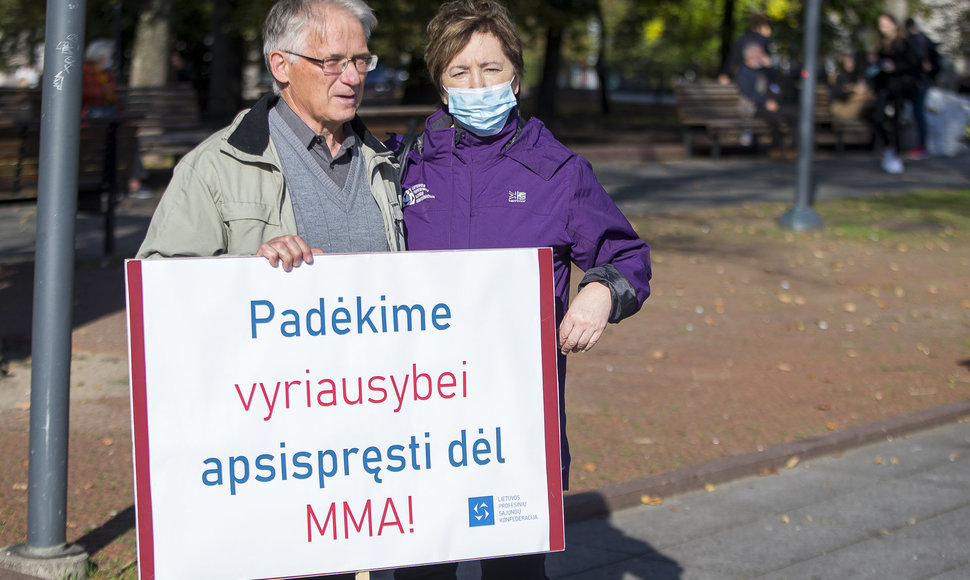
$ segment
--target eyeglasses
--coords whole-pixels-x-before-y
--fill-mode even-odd
[[[286,50],[281,51],[292,55],[300,57],[320,66],[325,74],[337,75],[343,73],[346,69],[348,64],[353,62],[355,69],[362,74],[372,71],[376,68],[378,60],[378,55],[364,55],[347,58],[334,57],[323,59],[318,59],[294,52]]]

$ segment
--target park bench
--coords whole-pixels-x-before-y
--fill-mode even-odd
[[[122,117],[84,120],[80,129],[77,192],[77,212],[82,213],[95,213],[103,217],[104,255],[112,255],[115,247],[115,221],[116,209],[132,171],[134,159],[134,128]],[[0,124],[0,201],[37,200],[40,162],[40,121],[36,119],[1,119]]]
[[[369,106],[365,104],[358,109],[358,115],[374,135],[383,140],[386,133],[393,133],[404,134],[412,130],[423,131],[423,123],[428,116],[440,107],[436,105],[387,105]]]
[[[711,158],[719,158],[722,144],[730,139],[738,140],[743,132],[749,131],[753,140],[760,136],[770,136],[770,126],[762,119],[743,118],[738,109],[739,92],[735,84],[720,84],[713,81],[675,84],[676,108],[681,121],[684,138],[685,158],[689,159],[692,153],[694,136],[700,131],[704,132],[711,142]],[[830,93],[827,86],[820,84],[816,88],[814,112],[817,145],[829,137],[833,138],[837,152],[843,152],[847,143],[870,144],[872,138],[871,127],[865,119],[847,119],[836,117],[832,114]],[[797,125],[789,130],[797,130]]]
[[[836,152],[844,152],[846,143],[854,143],[866,145],[871,145],[873,137],[871,123],[867,120],[862,118],[852,119],[837,117],[832,114],[831,103],[831,96],[829,87],[823,84],[819,84],[816,89],[815,100],[815,122],[816,130],[821,136],[830,135],[834,137]]]
[[[771,132],[769,124],[763,119],[742,117],[739,108],[740,93],[734,83],[722,84],[713,81],[678,82],[674,86],[677,113],[681,123],[685,159],[691,159],[695,137],[699,134],[705,136],[710,143],[710,155],[713,160],[720,157],[722,145],[730,141],[740,142],[740,137],[748,131],[754,143],[759,136],[770,136]]]
[[[212,131],[203,125],[198,95],[192,84],[183,82],[154,87],[130,87],[120,88],[118,92],[125,104],[125,112],[133,116],[141,154],[171,157],[175,161],[200,143],[210,135]]]
[[[31,88],[0,87],[0,119],[11,119],[20,120],[39,119],[41,111],[41,93],[39,89]]]

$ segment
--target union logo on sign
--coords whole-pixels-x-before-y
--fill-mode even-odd
[[[474,527],[494,525],[494,502],[492,496],[482,496],[480,497],[473,497],[468,499],[469,515],[469,526]]]

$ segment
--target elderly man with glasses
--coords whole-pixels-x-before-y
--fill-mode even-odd
[[[265,62],[274,79],[273,93],[265,95],[250,110],[240,113],[230,126],[215,133],[180,161],[154,215],[137,258],[184,256],[259,255],[287,271],[313,259],[312,253],[404,251],[400,188],[396,175],[396,161],[380,141],[369,132],[357,116],[367,73],[375,69],[378,57],[368,50],[368,38],[377,21],[371,8],[361,0],[280,0],[271,8],[263,28]]]

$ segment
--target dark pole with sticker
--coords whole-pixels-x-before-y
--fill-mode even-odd
[[[804,28],[805,32],[803,64],[799,114],[799,149],[795,205],[779,218],[778,222],[784,228],[800,231],[821,229],[824,225],[821,218],[812,206],[814,199],[814,184],[812,172],[812,157],[814,145],[814,113],[821,0],[807,0],[805,5]]]
[[[0,565],[47,578],[87,578],[87,555],[82,547],[66,543],[68,436],[75,223],[79,158],[80,120],[86,1],[82,0],[49,0],[47,6],[41,119],[33,311],[30,428],[26,544],[0,549]]]

